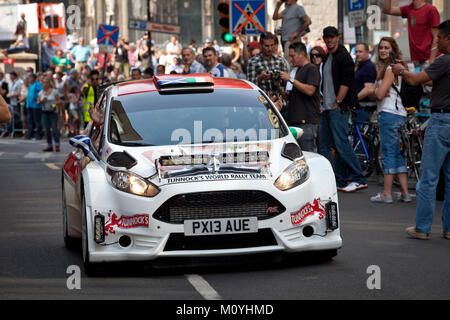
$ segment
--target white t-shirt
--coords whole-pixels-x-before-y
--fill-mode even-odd
[[[42,110],[46,112],[52,112],[56,113],[57,109],[56,107],[57,99],[56,97],[58,94],[56,89],[51,89],[51,92],[47,95],[45,95],[44,90],[40,91],[38,95],[41,100],[45,98],[48,100],[44,103],[41,103],[42,107],[43,106]]]
[[[389,97],[385,97],[382,101],[377,101],[378,108],[378,112],[385,112],[402,116],[406,117],[407,113],[402,103],[401,97],[391,85],[389,92]],[[399,93],[401,88],[402,79],[403,78],[399,77],[399,85],[397,86]],[[382,84],[382,79],[377,82],[378,87]],[[396,101],[397,103],[397,110],[396,107]],[[388,70],[392,68],[388,67]]]

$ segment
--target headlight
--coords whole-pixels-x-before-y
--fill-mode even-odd
[[[306,162],[303,158],[295,160],[293,164],[292,164],[279,176],[274,185],[280,190],[285,191],[293,188],[301,184],[307,180],[309,176],[309,169]]]
[[[149,197],[153,197],[157,195],[160,191],[158,187],[154,185],[150,182],[136,175],[129,173],[121,171],[117,171],[112,173],[111,183],[118,189],[122,191],[141,196]]]

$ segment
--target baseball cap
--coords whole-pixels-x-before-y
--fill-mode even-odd
[[[208,43],[212,43],[213,41],[213,39],[209,37],[203,42]]]
[[[338,31],[335,27],[331,26],[330,26],[323,29],[323,37],[325,37],[329,36],[334,37],[339,36],[339,32]]]

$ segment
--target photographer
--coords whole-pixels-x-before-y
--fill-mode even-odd
[[[303,7],[297,4],[297,0],[277,0],[275,11],[272,18],[274,20],[278,20],[282,19],[282,24],[281,39],[283,50],[287,60],[288,58],[289,46],[292,42],[297,40],[300,41],[303,36],[308,33],[308,29],[311,24],[311,19],[307,15]],[[285,8],[280,14],[279,11],[283,3],[285,4]]]
[[[275,45],[277,40],[275,35],[269,32],[265,32],[260,37],[261,53],[255,56],[249,60],[247,68],[247,76],[248,80],[256,84],[271,97],[274,95],[278,96],[281,92],[280,83],[281,85],[280,71],[284,72],[288,72],[288,66],[286,61],[283,57],[275,55],[274,52]]]
[[[317,152],[317,146],[316,142],[320,123],[320,99],[319,95],[320,75],[318,68],[309,62],[306,46],[302,42],[297,42],[289,46],[289,56],[292,66],[298,68],[294,78],[287,73],[281,72],[281,79],[285,81],[289,81],[293,87],[289,94],[288,112],[287,121],[288,125],[298,127],[304,129],[304,134],[299,141],[302,150],[312,152]]]

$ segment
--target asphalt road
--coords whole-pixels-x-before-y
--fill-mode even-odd
[[[352,194],[340,194],[341,218],[343,246],[337,257],[328,262],[311,261],[303,257],[295,257],[281,262],[265,257],[246,259],[226,259],[196,267],[192,261],[179,261],[176,267],[139,265],[116,265],[99,277],[90,278],[84,275],[80,251],[68,251],[64,246],[62,235],[60,172],[65,157],[72,149],[66,142],[60,154],[42,154],[45,141],[32,141],[0,139],[0,300],[38,299],[43,300],[89,300],[93,299],[160,300],[318,300],[326,299],[336,300],[400,300],[421,299],[450,300],[450,241],[441,238],[441,216],[442,202],[438,202],[430,241],[407,239],[404,229],[414,224],[415,203],[373,204],[369,202],[369,197],[381,191],[381,187],[373,181],[368,189]],[[73,281],[72,272],[67,272],[70,266],[79,267],[82,273],[78,283]],[[368,289],[368,283],[380,285],[373,289]],[[380,282],[373,281],[373,276],[380,274]]]

